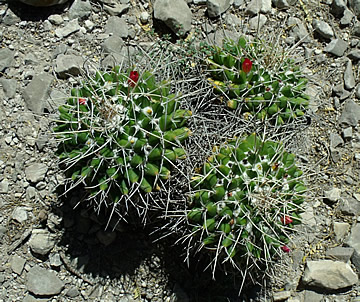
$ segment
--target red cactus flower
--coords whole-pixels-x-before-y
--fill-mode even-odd
[[[286,225],[290,224],[294,221],[287,215],[284,216],[280,218],[282,219],[280,219],[283,224]]]
[[[245,58],[242,64],[242,71],[246,72],[244,73],[249,73],[252,67],[252,61],[250,60],[251,59]]]
[[[289,253],[291,251],[289,247],[285,245],[280,248],[286,253]]]
[[[131,87],[134,87],[137,82],[139,78],[139,73],[136,71],[131,71],[130,74],[129,78],[128,83]]]
[[[86,105],[87,102],[85,98],[79,98],[79,104],[82,105]]]

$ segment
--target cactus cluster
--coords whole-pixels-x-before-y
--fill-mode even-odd
[[[309,104],[309,98],[304,92],[306,88],[307,79],[302,77],[298,66],[295,66],[294,61],[289,58],[277,58],[263,48],[261,41],[248,42],[245,38],[241,37],[236,44],[233,40],[225,40],[223,48],[215,46],[212,49],[211,54],[207,59],[208,70],[211,76],[208,80],[214,88],[215,93],[219,94],[226,99],[227,106],[231,109],[237,109],[242,113],[249,114],[261,120],[272,119],[278,125],[284,124],[304,115],[305,111]]]
[[[254,260],[269,260],[281,250],[288,252],[288,233],[295,224],[300,223],[301,204],[304,200],[305,187],[301,180],[302,171],[296,166],[294,155],[283,150],[282,145],[276,142],[263,140],[254,134],[242,139],[235,139],[219,147],[215,148],[214,152],[192,178],[192,191],[190,195],[190,209],[187,213],[192,243],[197,242],[196,249],[206,249],[215,262],[222,264],[229,261],[237,266],[247,262],[249,257]]]
[[[133,194],[140,192],[144,194],[161,189],[161,181],[169,178],[172,165],[176,160],[184,158],[186,153],[181,144],[191,133],[185,126],[187,119],[192,115],[191,111],[180,109],[179,95],[170,93],[170,85],[168,81],[157,82],[154,75],[150,72],[146,71],[141,74],[134,70],[121,71],[119,65],[110,72],[98,72],[93,76],[89,76],[80,88],[74,88],[71,93],[72,97],[67,100],[67,104],[59,107],[60,115],[57,125],[53,130],[60,141],[58,155],[66,175],[72,182],[74,187],[82,182],[89,193],[90,198],[101,197],[116,204],[125,197],[131,198]]]

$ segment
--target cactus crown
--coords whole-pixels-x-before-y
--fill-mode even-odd
[[[116,203],[124,197],[130,197],[135,193],[148,193],[161,188],[161,180],[167,180],[170,176],[171,163],[185,157],[185,151],[180,145],[190,134],[190,130],[184,126],[187,120],[191,115],[191,111],[180,109],[180,95],[170,93],[170,84],[166,81],[157,84],[154,75],[150,72],[146,71],[141,74],[134,70],[121,71],[119,67],[115,67],[111,72],[97,72],[94,77],[90,77],[80,88],[72,89],[72,97],[67,100],[67,104],[59,107],[60,119],[57,126],[53,129],[60,141],[58,153],[67,175],[74,186],[82,182],[90,193],[90,198],[100,197],[109,201]]]
[[[269,260],[279,251],[279,247],[284,246],[288,241],[288,231],[296,224],[300,222],[300,206],[304,199],[305,187],[299,178],[303,173],[295,164],[295,156],[284,151],[281,145],[272,141],[264,141],[253,134],[242,140],[237,139],[214,149],[214,153],[192,179],[191,209],[187,215],[192,231],[192,236],[199,244],[196,248],[204,248],[209,251],[215,262],[222,263],[229,261],[237,266],[247,261],[249,257],[255,261],[260,260]]]
[[[209,81],[214,88],[215,92],[221,94],[226,100],[227,106],[231,109],[237,109],[242,113],[246,113],[246,116],[251,115],[261,120],[268,119],[272,119],[276,124],[281,125],[304,115],[306,109],[309,103],[309,97],[304,93],[307,83],[307,79],[301,76],[301,72],[292,59],[277,58],[269,54],[260,41],[248,42],[245,38],[241,37],[237,43],[231,40],[225,40],[223,48],[213,46],[211,54],[207,60],[208,67],[210,75]]]

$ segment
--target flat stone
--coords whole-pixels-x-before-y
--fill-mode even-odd
[[[7,98],[14,98],[16,93],[17,80],[15,79],[11,79],[1,78],[0,81],[0,83],[3,89],[4,93]]]
[[[105,54],[112,54],[116,53],[117,54],[121,54],[123,51],[124,42],[120,37],[116,36],[111,36],[105,40],[102,46],[103,50]]]
[[[325,51],[339,57],[343,56],[346,49],[347,49],[348,45],[346,42],[341,39],[334,39],[328,44],[324,50]]]
[[[348,54],[348,56],[351,60],[356,62],[356,61],[360,60],[360,49],[355,49],[351,51]]]
[[[334,227],[335,239],[337,242],[341,242],[344,240],[348,233],[350,226],[348,223],[336,222],[334,222]]]
[[[148,12],[145,11],[141,13],[140,16],[140,20],[142,24],[147,24],[149,22],[150,16]]]
[[[355,87],[355,77],[354,77],[352,61],[351,60],[347,60],[349,61],[347,62],[344,74],[344,85],[346,89],[350,90]]]
[[[28,214],[27,209],[29,208],[23,207],[16,207],[12,213],[11,215],[11,219],[12,219],[20,223],[21,223],[25,222],[28,218]]]
[[[287,24],[292,28],[290,34],[294,37],[296,41],[309,42],[311,41],[309,34],[306,27],[300,19],[293,17],[289,17]]]
[[[56,295],[60,293],[64,287],[64,283],[57,277],[56,273],[52,270],[46,269],[36,266],[33,266],[29,271],[27,275],[27,290],[35,295],[42,296],[52,296]]]
[[[125,13],[129,10],[129,5],[127,4],[122,4],[118,2],[111,2],[113,3],[106,5],[105,3],[104,8],[104,10],[109,14],[112,16],[116,16],[121,15]]]
[[[42,229],[34,229],[29,240],[29,245],[31,250],[35,253],[41,255],[45,255],[49,253],[51,251],[55,244],[55,236],[46,230]]]
[[[312,25],[316,33],[320,35],[323,38],[329,40],[334,37],[334,33],[330,25],[323,21],[319,20],[313,20]]]
[[[13,65],[14,59],[14,51],[11,50],[7,48],[0,48],[0,72],[2,72],[7,68]]]
[[[33,183],[36,183],[40,181],[44,180],[46,174],[48,169],[47,165],[42,163],[35,163],[30,166],[25,168],[25,173],[27,180]]]
[[[161,20],[176,34],[183,36],[190,31],[191,27],[192,13],[186,2],[183,0],[156,0],[154,6],[154,15],[155,19]]]
[[[77,287],[74,286],[70,288],[69,289],[66,293],[66,297],[67,296],[71,298],[74,298],[80,295],[80,293]]]
[[[348,4],[350,8],[352,8],[355,14],[359,19],[360,17],[360,0],[348,0],[349,4]]]
[[[68,15],[70,20],[75,19],[81,20],[87,18],[91,13],[91,8],[92,8],[91,4],[89,0],[83,1],[85,0],[75,0],[71,6],[68,12]]]
[[[13,272],[19,275],[21,275],[22,272],[26,261],[25,259],[16,255],[13,255],[11,259],[11,268]]]
[[[355,198],[350,197],[348,198],[343,198],[339,206],[339,209],[340,211],[343,215],[356,216],[360,215],[360,202],[355,199]]]
[[[60,256],[57,252],[56,254],[52,254],[49,256],[50,264],[53,267],[57,268],[61,266],[62,265],[62,261]]]
[[[339,146],[344,144],[344,142],[341,136],[336,133],[330,133],[330,146],[331,148],[335,148]]]
[[[320,294],[313,291],[307,290],[305,290],[304,293],[304,298],[300,301],[306,302],[304,301],[318,302],[322,302],[323,300],[323,295]],[[288,300],[287,302],[289,302]]]
[[[129,34],[128,27],[127,23],[126,23],[125,19],[115,16],[113,16],[108,19],[108,20],[105,27],[105,33],[108,34],[112,34],[117,36],[121,38],[127,38]]]
[[[207,13],[210,18],[213,18],[218,17],[222,14],[226,12],[230,7],[233,1],[229,0],[209,0],[206,2],[207,6]]]
[[[56,59],[56,65],[55,70],[59,77],[65,79],[71,75],[76,76],[80,74],[81,73],[81,69],[83,65],[83,61],[82,57],[75,55],[66,55],[60,54]]]
[[[282,291],[273,293],[273,301],[283,301],[287,299],[291,296],[291,293],[292,292],[284,290],[286,291]]]
[[[348,127],[344,129],[343,132],[343,136],[345,140],[347,139],[351,139],[353,135],[353,132],[352,127]]]
[[[246,14],[251,16],[256,15],[261,12],[260,11],[262,6],[262,0],[251,0],[249,4],[247,6],[245,12]]]
[[[265,15],[259,14],[258,16],[252,17],[249,21],[249,27],[253,30],[259,30],[264,26],[267,21],[267,17]]]
[[[358,84],[355,90],[355,95],[359,100],[360,98],[360,84]]]
[[[67,2],[69,0],[18,0],[21,2],[28,5],[39,7],[44,7],[58,5],[62,4]]]
[[[302,283],[307,286],[316,287],[322,288],[330,290],[337,290],[346,288],[352,286],[358,282],[358,277],[351,268],[351,266],[347,263],[342,262],[338,261],[324,260],[317,261],[307,261],[306,266],[302,280]]]
[[[80,30],[80,26],[77,19],[75,19],[70,21],[63,27],[55,30],[55,35],[59,38],[65,38],[76,32]]]
[[[349,247],[333,247],[335,248],[330,248],[330,249],[326,251],[326,256],[331,258],[334,260],[342,261],[343,262],[347,263],[351,258],[354,252],[354,249]]]
[[[52,24],[57,25],[61,25],[64,21],[64,20],[61,15],[57,14],[53,14],[55,15],[50,15],[48,18],[48,19]]]
[[[328,191],[324,191],[324,198],[333,203],[337,202],[340,198],[341,193],[341,189],[337,188],[334,188]]]
[[[343,0],[333,0],[332,2],[330,11],[333,15],[337,17],[341,17],[346,9],[347,9],[346,2]]]
[[[343,16],[340,21],[340,25],[344,27],[347,26],[351,25],[352,22],[355,17],[353,13],[348,9],[346,9]]]
[[[348,100],[345,104],[341,115],[339,119],[339,124],[343,125],[352,126],[357,126],[358,122],[360,118],[360,106],[352,100]]]
[[[49,74],[45,73],[40,74],[35,76],[23,91],[22,95],[25,101],[26,107],[31,111],[39,114],[43,113],[44,107],[45,102],[49,96],[50,91],[50,87],[54,77]]]
[[[355,265],[358,270],[360,270],[360,223],[357,223],[352,227],[350,235],[346,242],[346,244],[350,247],[354,249],[354,252],[351,259],[353,264]]]
[[[0,184],[0,194],[7,194],[9,190],[9,181],[5,179],[1,181]]]

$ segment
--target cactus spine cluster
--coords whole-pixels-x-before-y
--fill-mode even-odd
[[[305,111],[309,104],[309,97],[304,93],[308,79],[302,77],[298,67],[294,65],[294,61],[288,58],[278,62],[262,49],[262,45],[260,41],[248,42],[242,36],[237,43],[231,40],[225,40],[223,48],[213,47],[210,55],[207,60],[208,68],[211,76],[208,80],[213,86],[215,92],[223,96],[226,100],[227,106],[231,109],[239,109],[240,112],[250,114],[255,117],[262,120],[267,119],[271,119],[275,121],[277,125],[281,125],[304,115]]]
[[[166,81],[157,83],[153,74],[147,71],[140,74],[133,69],[122,73],[119,67],[115,67],[110,73],[97,72],[95,76],[89,78],[81,88],[73,88],[72,97],[67,100],[67,104],[59,107],[60,119],[57,126],[53,129],[60,141],[58,153],[67,175],[75,185],[83,183],[93,199],[97,196],[104,197],[114,203],[137,192],[144,194],[161,189],[161,181],[169,178],[172,165],[176,160],[184,158],[186,153],[181,144],[191,133],[185,126],[187,119],[192,115],[190,111],[179,108],[179,95],[170,93],[170,84]]]
[[[270,260],[281,248],[285,251],[288,240],[288,231],[296,224],[300,222],[300,206],[303,202],[306,188],[300,179],[302,172],[295,164],[295,156],[284,151],[281,144],[271,141],[265,141],[253,134],[243,139],[235,139],[222,146],[215,148],[214,153],[192,178],[191,209],[187,215],[191,232],[190,240],[199,243],[193,247],[206,249],[216,263],[223,263],[229,261],[237,266],[247,262],[248,257],[254,260]]]

